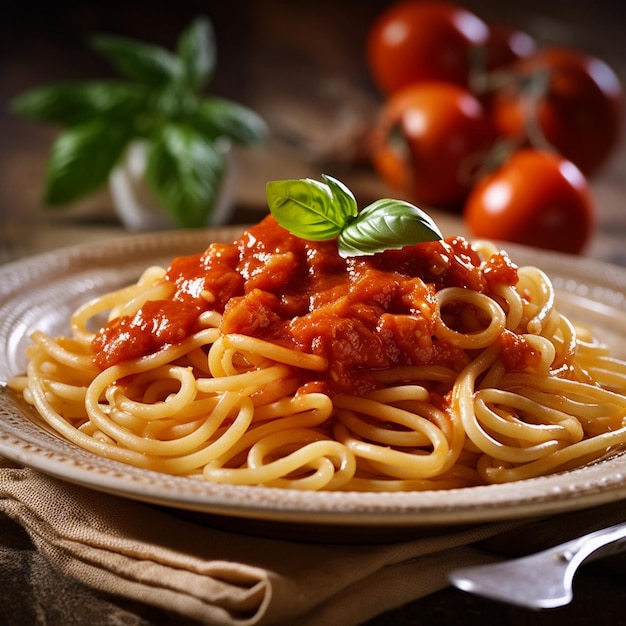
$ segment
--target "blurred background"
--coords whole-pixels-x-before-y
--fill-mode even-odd
[[[98,33],[116,33],[172,48],[182,29],[197,15],[207,15],[216,30],[218,57],[217,71],[210,86],[210,94],[231,98],[256,110],[267,120],[272,135],[265,146],[242,149],[237,156],[236,212],[232,220],[239,223],[253,222],[266,212],[265,189],[266,180],[330,174],[344,181],[354,191],[360,206],[391,192],[358,153],[359,140],[372,124],[383,99],[368,73],[365,54],[366,37],[374,20],[390,2],[367,0],[324,0],[292,2],[287,0],[188,0],[139,2],[132,0],[109,0],[105,3],[75,0],[35,3],[25,0],[5,7],[0,25],[0,207],[0,261],[121,231],[106,189],[68,209],[49,211],[41,203],[48,150],[58,130],[9,114],[6,103],[31,87],[63,80],[102,78],[115,75],[110,65],[85,45],[86,36]],[[557,44],[569,46],[605,60],[626,85],[625,10],[621,0],[529,0],[511,3],[500,0],[467,0],[459,3],[490,23],[506,23],[529,33],[540,45]],[[626,265],[626,255],[619,246],[606,247],[606,239],[626,241],[626,147],[621,139],[617,150],[592,181],[601,223],[590,250],[595,257]],[[449,227],[463,229],[456,216]]]

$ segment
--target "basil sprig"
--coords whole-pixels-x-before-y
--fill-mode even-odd
[[[180,227],[203,227],[214,206],[226,167],[224,153],[218,146],[221,140],[247,145],[263,141],[267,135],[266,123],[251,109],[226,99],[201,95],[213,77],[216,65],[216,48],[212,25],[206,18],[200,17],[193,21],[179,37],[175,51],[120,36],[98,35],[90,39],[90,46],[106,58],[123,77],[118,80],[97,80],[61,83],[35,88],[17,97],[10,105],[14,113],[35,120],[60,126],[62,130],[51,149],[46,175],[45,202],[50,208],[66,205],[81,199],[106,184],[112,170],[121,158],[130,142],[137,139],[147,141],[148,159],[146,181],[165,209]]]
[[[386,250],[397,249],[422,242],[442,240],[443,236],[436,224],[428,214],[421,209],[405,201],[381,198],[359,212],[354,194],[341,182],[329,175],[321,175],[323,183],[312,179],[280,180],[267,183],[266,192],[269,209],[278,223],[292,234],[303,239],[317,241],[337,238],[338,252],[344,258],[352,256],[372,255]]]

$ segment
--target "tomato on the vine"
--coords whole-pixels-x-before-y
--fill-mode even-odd
[[[595,210],[587,180],[576,166],[556,153],[531,149],[524,149],[512,154],[503,165],[480,180],[469,195],[465,203],[463,216],[470,233],[476,237],[513,242],[536,247],[577,254],[583,250],[593,231]]]
[[[492,97],[493,119],[498,131],[505,136],[524,141],[535,147],[549,146],[573,162],[588,176],[602,165],[618,143],[622,124],[623,108],[623,91],[618,77],[608,65],[599,59],[566,48],[546,48],[513,66],[510,84],[498,90]]]
[[[485,48],[486,54],[485,69],[489,72],[504,68],[516,62],[529,57],[536,52],[536,42],[529,34],[519,29],[503,24],[489,24],[489,33]]]
[[[490,126],[482,104],[464,88],[449,83],[434,82],[412,85],[392,95],[382,108],[373,132],[370,151],[372,163],[381,178],[392,187],[419,202],[445,208],[460,205],[471,187],[474,173],[489,147],[491,140]]]
[[[367,42],[367,59],[371,76],[382,93],[390,94],[413,83],[428,81],[445,81],[467,86],[471,70],[472,50],[485,44],[488,36],[488,26],[473,13],[453,3],[446,2],[415,0],[406,0],[392,5],[380,14],[370,29]]]

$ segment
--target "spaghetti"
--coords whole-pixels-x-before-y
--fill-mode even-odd
[[[365,257],[340,258],[332,242],[309,242],[290,236],[270,215],[231,244],[212,244],[201,254],[174,259],[168,268],[149,267],[135,284],[89,301],[71,315],[69,336],[54,337],[34,332],[26,374],[9,381],[60,435],[94,453],[142,468],[225,483],[313,490],[357,490],[380,491],[440,489],[519,480],[571,468],[594,460],[626,444],[626,363],[611,357],[607,348],[557,310],[553,286],[547,276],[535,267],[516,267],[505,253],[485,242],[471,245],[459,236]]]

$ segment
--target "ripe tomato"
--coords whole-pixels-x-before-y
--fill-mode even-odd
[[[509,87],[498,90],[492,98],[494,124],[503,135],[527,141],[538,148],[542,140],[573,162],[588,176],[596,171],[612,152],[618,142],[622,124],[623,106],[623,94],[619,79],[610,67],[600,60],[569,49],[557,48],[547,48],[516,64],[514,68],[516,79]],[[527,89],[543,73],[549,73],[545,90],[537,95]],[[538,141],[535,134],[538,128],[541,134]]]
[[[486,43],[486,67],[487,71],[491,71],[504,68],[522,59],[527,58],[536,52],[536,44],[534,39],[528,34],[518,29],[502,24],[490,24],[488,39]]]
[[[372,78],[383,94],[390,94],[410,84],[425,81],[445,81],[467,86],[470,72],[471,51],[473,47],[485,45],[488,35],[488,29],[485,23],[469,11],[452,3],[432,1],[406,0],[392,5],[380,14],[370,29],[366,46],[368,65]]]
[[[469,230],[475,237],[514,242],[526,245],[578,254],[583,249],[593,231],[595,210],[586,178],[574,164],[555,153],[530,149],[525,149],[514,153],[501,167],[479,181],[468,197],[465,204],[463,216]]]
[[[394,94],[383,106],[373,132],[370,152],[372,163],[381,178],[394,188],[416,201],[444,208],[460,205],[473,181],[473,173],[482,160],[491,140],[488,121],[481,103],[464,88],[448,83],[431,82],[413,85]]]

